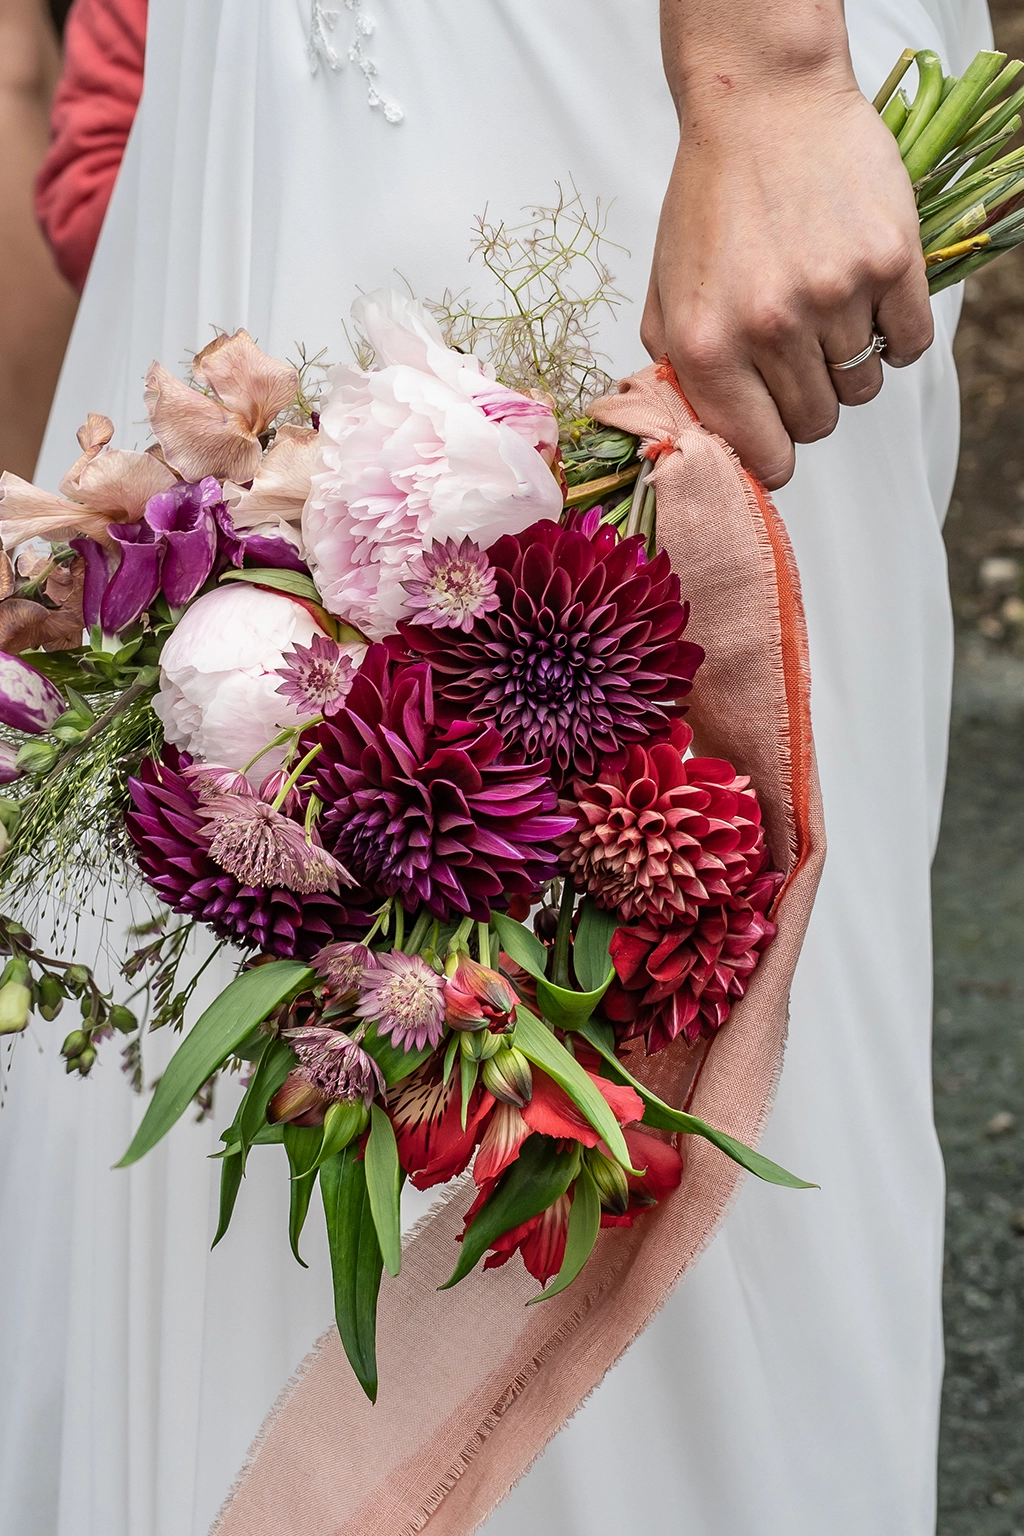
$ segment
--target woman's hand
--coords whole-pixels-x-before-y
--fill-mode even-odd
[[[888,339],[887,362],[897,367],[915,361],[932,341],[932,322],[914,198],[894,138],[855,85],[843,38],[841,54],[805,69],[730,69],[706,53],[686,80],[674,79],[668,50],[666,62],[679,106],[682,140],[664,203],[643,326],[643,339],[652,357],[668,353],[685,392],[704,425],[724,437],[770,490],[784,484],[794,471],[794,443],[818,440],[836,427],[840,404],[857,405],[872,399],[882,386],[882,364],[876,355],[855,369],[837,372],[826,365],[856,356],[871,340],[873,327]]]

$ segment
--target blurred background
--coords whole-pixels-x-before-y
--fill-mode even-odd
[[[948,1168],[948,1218],[945,1286],[947,1353],[940,1460],[940,1536],[1024,1536],[1024,1030],[1024,535],[1024,246],[969,279],[957,349],[963,397],[963,439],[959,474],[946,529],[958,637],[949,776],[941,840],[934,873],[936,960],[935,1035],[936,1117]],[[60,66],[59,37],[70,0],[0,0],[0,253],[0,466],[30,479],[77,301],[73,290],[57,270],[32,215],[31,186],[48,141],[48,111]],[[1024,8],[1019,0],[992,0],[998,48],[1024,58]]]

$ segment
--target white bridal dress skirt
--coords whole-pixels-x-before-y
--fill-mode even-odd
[[[721,1234],[643,1336],[485,1527],[491,1536],[927,1536],[934,1528],[934,1464],[942,1354],[940,1320],[943,1177],[931,1116],[929,875],[944,773],[952,637],[940,527],[957,460],[957,391],[951,348],[958,299],[950,292],[936,302],[936,345],[914,369],[889,373],[880,399],[844,416],[833,438],[800,451],[796,477],[779,497],[802,571],[810,631],[814,720],[831,850],[794,989],[790,1046],[764,1150],[822,1187],[798,1194],[748,1180]],[[43,453],[39,479],[52,487],[77,454],[74,431],[91,409],[113,417],[122,447],[144,442],[141,379],[152,357],[175,369],[218,328],[247,327],[271,353],[349,355],[343,321],[356,291],[406,281],[420,297],[483,284],[468,260],[475,215],[508,220],[572,187],[607,208],[611,263],[626,299],[600,337],[616,373],[644,362],[637,334],[659,204],[674,152],[675,124],[659,61],[657,0],[372,0],[311,9],[310,0],[151,0],[145,93],[73,337]],[[219,1165],[206,1160],[232,1108],[226,1091],[211,1124],[186,1120],[137,1168],[111,1172],[142,1109],[123,1083],[112,1043],[86,1083],[61,1073],[63,1023],[35,1023],[8,1055],[0,1130],[0,1528],[4,1536],[204,1536],[274,1398],[332,1316],[329,1264],[314,1212],[307,1227],[308,1272],[295,1266],[286,1243],[287,1178],[277,1152],[255,1154],[228,1238],[211,1254]],[[871,95],[905,45],[935,47],[957,74],[989,35],[981,0],[850,0],[848,17],[858,77]],[[86,920],[82,939],[120,953],[124,918]],[[404,120],[369,103],[367,77],[347,54],[354,40],[377,72],[368,83]],[[146,1063],[151,1078],[162,1064],[157,1040]]]

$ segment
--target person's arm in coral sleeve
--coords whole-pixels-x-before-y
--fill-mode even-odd
[[[36,181],[36,213],[61,271],[78,291],[82,291],[142,90],[148,0],[75,0],[65,25],[64,66],[51,109],[51,144]]]
[[[57,37],[43,0],[0,0],[0,311],[0,467],[25,477],[32,474],[76,306],[75,295],[57,272],[32,211],[32,181],[46,149],[48,109],[61,62]]]

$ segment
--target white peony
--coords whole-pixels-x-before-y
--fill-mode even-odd
[[[436,540],[469,536],[483,548],[505,533],[520,532],[538,519],[558,519],[562,508],[561,490],[549,466],[557,446],[557,424],[548,404],[527,398],[484,376],[478,360],[446,348],[435,320],[418,303],[390,289],[357,299],[352,316],[373,348],[376,361],[369,373],[348,366],[333,369],[320,418],[320,450],[302,520],[303,543],[325,606],[374,639],[393,632],[406,611],[403,581],[409,576],[410,562]]]
[[[295,705],[277,691],[281,678],[276,674],[293,645],[307,646],[322,630],[305,608],[290,598],[246,585],[230,585],[202,596],[187,610],[165,645],[161,657],[161,683],[153,702],[167,741],[200,760],[240,769],[285,727],[297,725],[302,718]],[[284,748],[275,748],[259,759],[248,775],[254,787],[284,763]]]

